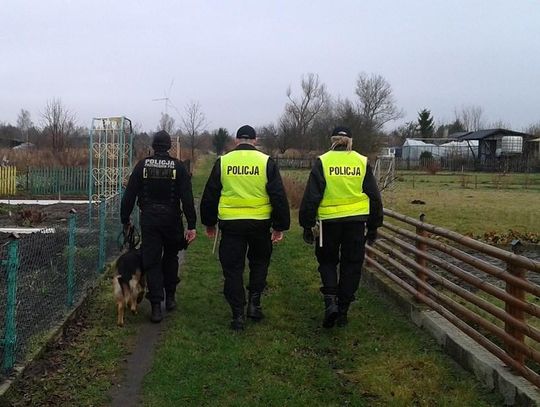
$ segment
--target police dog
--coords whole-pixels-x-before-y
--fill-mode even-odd
[[[124,325],[124,314],[127,307],[135,314],[137,313],[137,306],[142,300],[144,296],[146,283],[142,268],[141,248],[137,248],[138,242],[136,241],[134,228],[131,225],[128,230],[124,232],[124,242],[122,252],[119,258],[111,265],[114,275],[112,280],[113,286],[113,291],[117,309],[117,325],[121,327]]]

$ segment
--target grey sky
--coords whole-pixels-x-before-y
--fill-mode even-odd
[[[57,96],[76,114],[80,125],[90,126],[91,117],[125,115],[146,130],[154,130],[165,103],[151,101],[164,96],[174,78],[170,99],[181,112],[188,101],[199,100],[210,124],[209,129],[225,127],[232,131],[244,124],[262,125],[275,121],[283,110],[288,85],[297,90],[301,75],[310,72],[317,73],[333,96],[353,97],[357,75],[361,71],[380,74],[391,83],[398,105],[406,111],[405,120],[415,120],[418,111],[425,107],[431,110],[437,122],[453,120],[455,108],[464,105],[483,106],[486,121],[502,120],[517,130],[540,120],[540,2],[535,0],[487,0],[331,1],[306,0],[254,1],[133,1],[1,0],[0,5],[0,120],[14,123],[21,108],[28,109],[36,123],[47,100]],[[170,108],[169,112],[179,122],[178,114]]]

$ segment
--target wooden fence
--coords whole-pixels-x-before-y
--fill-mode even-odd
[[[540,296],[540,263],[518,254],[518,243],[514,242],[515,254],[448,230],[424,222],[422,215],[420,221],[385,209],[386,220],[379,234],[380,238],[373,246],[367,246],[366,267],[385,276],[445,318],[513,369],[512,370],[540,388],[540,307],[535,300]]]
[[[316,161],[316,158],[285,158],[273,157],[274,160],[280,169],[311,169]]]
[[[17,172],[16,167],[12,166],[7,166],[5,167],[0,167],[0,196],[11,196],[16,194],[16,188]]]

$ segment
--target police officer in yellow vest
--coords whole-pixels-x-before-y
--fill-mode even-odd
[[[327,328],[333,327],[337,320],[338,326],[345,326],[348,322],[347,314],[359,285],[362,265],[364,260],[365,242],[373,243],[377,235],[377,228],[382,225],[383,216],[381,196],[375,179],[366,157],[352,150],[352,138],[349,128],[339,126],[335,128],[332,134],[332,147],[328,152],[320,156],[311,171],[299,212],[300,225],[304,228],[304,240],[310,244],[314,243],[313,227],[318,222],[322,239],[317,239],[315,252],[317,257],[322,284],[321,291],[324,296],[325,308],[323,326]]]
[[[246,254],[249,262],[249,273],[247,317],[255,321],[262,319],[261,295],[266,285],[266,280],[273,244],[282,240],[284,231],[290,228],[290,215],[288,203],[278,168],[272,159],[255,148],[256,132],[251,126],[246,125],[238,129],[236,136],[236,148],[216,161],[206,185],[200,205],[201,221],[205,225],[208,237],[215,238],[217,223],[221,232],[221,239],[219,247],[219,256],[224,276],[224,295],[232,310],[231,328],[235,330],[243,330],[245,322],[245,307],[246,303],[243,276]]]

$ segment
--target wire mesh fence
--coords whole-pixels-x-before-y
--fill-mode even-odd
[[[119,197],[117,196],[97,204],[85,206],[83,210],[67,212],[65,219],[49,225],[35,233],[22,235],[18,238],[5,234],[1,236],[0,255],[0,363],[2,363],[2,379],[9,375],[14,365],[24,362],[27,357],[43,340],[52,329],[59,324],[88,291],[104,270],[106,260],[117,253],[117,239],[121,229],[118,213]]]

